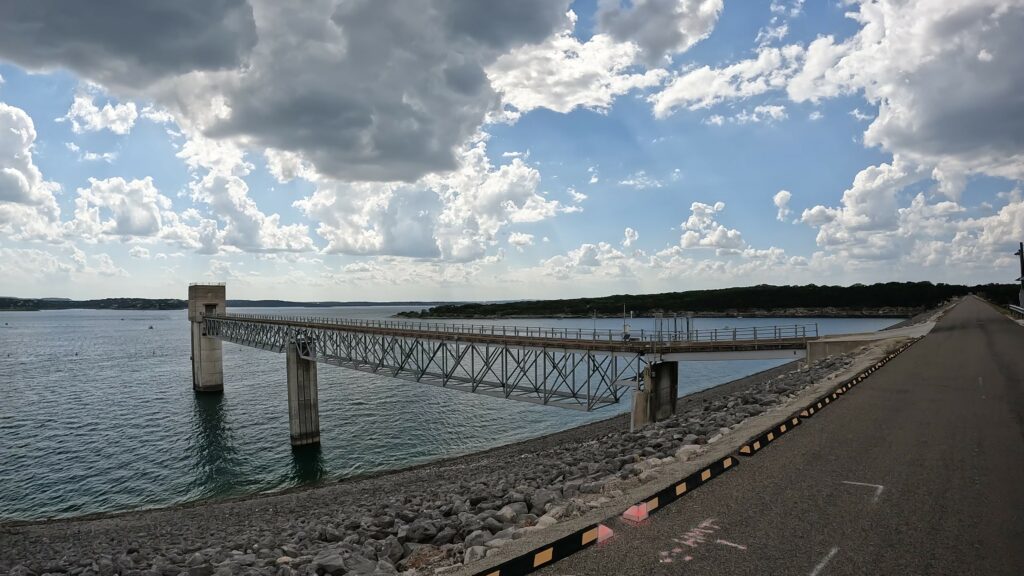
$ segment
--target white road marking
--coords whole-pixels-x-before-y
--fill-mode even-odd
[[[873,504],[877,503],[878,500],[884,490],[885,487],[881,485],[867,483],[848,481],[842,481],[842,483],[852,485],[870,487],[875,488],[875,494],[871,502]]]
[[[838,551],[840,549],[837,547],[833,547],[829,552],[814,568],[811,572],[809,576],[817,576],[825,567]]]
[[[716,539],[716,543],[736,548],[744,551],[748,548],[746,546],[734,543],[720,539]]]

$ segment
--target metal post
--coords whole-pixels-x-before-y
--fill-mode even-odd
[[[1015,254],[1019,256],[1020,264],[1020,277],[1016,280],[1019,281],[1021,286],[1018,296],[1018,305],[1024,308],[1024,241],[1019,244],[1019,249]]]

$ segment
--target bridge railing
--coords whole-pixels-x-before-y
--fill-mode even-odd
[[[644,329],[627,331],[612,329],[596,329],[557,327],[533,327],[525,326],[384,320],[251,314],[232,314],[215,317],[230,320],[283,322],[291,324],[311,324],[337,326],[342,329],[349,327],[432,333],[582,341],[703,342],[751,341],[803,339],[818,338],[818,323],[771,326],[761,326],[683,330],[656,330]]]

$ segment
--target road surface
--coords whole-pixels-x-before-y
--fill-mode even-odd
[[[835,403],[724,475],[653,515],[646,524],[635,528],[613,520],[614,537],[539,572],[546,575],[752,575],[781,574],[820,576],[863,574],[904,575],[1024,575],[1024,329],[979,300],[970,296],[946,314],[930,334]]]

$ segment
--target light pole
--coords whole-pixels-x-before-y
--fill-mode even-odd
[[[1024,307],[1024,242],[1019,243],[1019,250],[1014,254],[1019,256],[1020,262],[1021,275],[1017,280],[1022,284],[1018,296],[1019,306]]]

